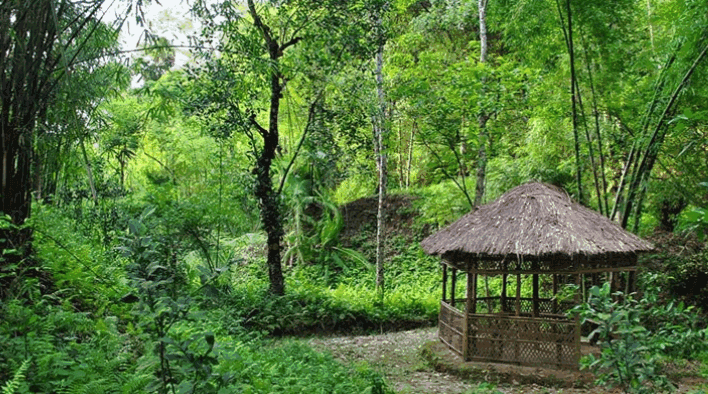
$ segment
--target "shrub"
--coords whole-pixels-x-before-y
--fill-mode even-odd
[[[650,269],[651,279],[651,285],[665,290],[667,299],[679,299],[688,305],[692,305],[700,308],[708,305],[708,250],[704,250],[697,253],[685,255],[669,254],[669,253],[651,256],[654,263]]]
[[[573,309],[571,313],[579,313],[582,324],[591,321],[599,325],[590,335],[598,335],[601,352],[599,358],[591,354],[581,359],[581,368],[591,368],[597,376],[597,384],[612,386],[618,386],[626,392],[641,393],[650,393],[671,388],[671,384],[665,376],[660,374],[657,354],[651,352],[651,333],[641,325],[641,313],[635,301],[618,293],[610,294],[609,282],[602,287],[593,286],[590,290],[588,301]],[[612,296],[623,299],[621,301],[615,300]]]
[[[692,307],[687,307],[681,302],[664,304],[658,303],[657,288],[651,287],[646,289],[641,299],[635,300],[632,296],[617,292],[611,295],[609,282],[601,287],[594,286],[589,290],[590,295],[587,302],[574,308],[571,312],[579,314],[583,323],[590,321],[599,326],[590,335],[598,335],[602,352],[598,358],[592,355],[584,357],[581,363],[582,367],[591,369],[597,374],[599,384],[617,385],[626,391],[640,393],[647,393],[671,389],[672,385],[661,372],[662,361],[667,358],[691,358],[708,351],[708,329],[703,329],[698,326],[699,318]]]

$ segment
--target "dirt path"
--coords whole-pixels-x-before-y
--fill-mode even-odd
[[[309,344],[320,351],[329,351],[338,360],[346,364],[355,364],[365,362],[384,375],[392,388],[401,394],[430,394],[434,393],[447,394],[523,394],[527,393],[560,394],[593,394],[618,392],[601,387],[583,388],[563,388],[545,387],[534,384],[520,384],[511,380],[502,385],[487,384],[485,389],[484,376],[478,381],[465,380],[453,375],[437,372],[424,362],[420,355],[421,346],[431,341],[437,341],[437,328],[425,328],[416,330],[365,336],[318,338],[308,339]],[[697,389],[694,381],[680,383],[677,393],[687,393]],[[704,379],[699,379],[698,387],[705,383]]]
[[[322,338],[309,339],[309,344],[319,350],[331,352],[335,358],[346,364],[361,362],[366,362],[385,376],[387,380],[397,393],[406,394],[454,394],[483,393],[494,394],[498,393],[509,394],[534,393],[554,394],[558,393],[569,394],[587,394],[597,392],[592,390],[563,388],[559,389],[534,385],[511,385],[498,386],[481,381],[475,382],[462,379],[456,376],[435,371],[420,358],[420,348],[425,343],[437,340],[437,327],[366,336]]]
[[[445,393],[454,394],[460,394],[468,392],[477,386],[453,376],[431,370],[419,357],[419,351],[422,344],[436,339],[437,328],[426,328],[417,330],[366,336],[323,338],[316,338],[309,341],[312,346],[319,350],[325,350],[331,352],[335,358],[345,363],[368,362],[372,367],[386,376],[388,382],[398,393],[413,394]]]

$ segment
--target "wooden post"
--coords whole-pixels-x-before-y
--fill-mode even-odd
[[[533,275],[533,316],[535,317],[539,317],[539,274],[535,273]]]
[[[521,276],[520,272],[517,272],[516,277],[516,302],[515,300],[516,317],[520,316],[521,310]],[[517,333],[514,343],[514,351],[516,360],[520,360],[520,344],[519,339],[520,333]]]
[[[442,282],[442,300],[446,302],[447,296],[447,268],[447,264],[443,263]]]
[[[477,295],[477,284],[478,274],[473,272],[472,277],[472,305],[471,312],[476,315]]]
[[[516,316],[520,316],[521,308],[521,274],[517,272],[516,279],[517,284],[516,287]]]
[[[505,313],[506,311],[507,288],[507,274],[505,273],[503,274],[502,275],[502,288],[500,298],[500,308],[502,313]]]
[[[451,299],[450,306],[455,307],[456,284],[457,276],[457,270],[456,268],[452,268],[451,277],[452,282],[451,285],[451,296],[450,294]]]
[[[553,291],[552,289],[553,295],[553,305],[552,303],[553,314],[557,314],[558,312],[558,303],[556,297],[556,296],[558,292],[558,275],[553,273],[552,278],[552,283]]]
[[[464,313],[463,340],[463,360],[468,361],[470,358],[470,326],[469,319],[471,311],[473,308],[473,292],[476,290],[472,279],[473,274],[469,272],[469,266],[468,264],[467,275],[466,298],[466,304]]]
[[[581,351],[581,330],[579,316],[578,314],[575,314],[575,349],[574,362],[577,367],[579,367],[579,363]],[[576,290],[575,303],[577,306],[580,302],[579,297]],[[576,283],[579,283],[581,279],[581,274],[577,275]]]
[[[553,315],[558,313],[558,303],[556,297],[558,290],[558,275],[554,273],[552,276],[552,291],[553,295],[552,297],[553,301],[551,306]],[[556,357],[557,367],[560,368],[562,361],[562,341],[557,339],[556,344]],[[554,325],[552,332],[556,334],[560,332],[557,325]]]

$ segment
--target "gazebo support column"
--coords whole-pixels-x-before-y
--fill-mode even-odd
[[[539,314],[539,274],[535,273],[533,275],[533,297],[533,316],[538,318]]]
[[[457,277],[457,270],[456,268],[452,268],[451,277],[451,293],[450,298],[451,300],[450,305],[455,308],[456,285]]]
[[[472,304],[470,309],[471,313],[476,314],[477,312],[477,302],[478,280],[478,274],[476,273],[472,273],[472,295],[471,293],[472,300]]]
[[[516,277],[516,298],[515,307],[516,317],[520,316],[521,312],[521,274],[517,272]]]
[[[552,278],[552,292],[553,296],[552,313],[556,314],[557,312],[558,314],[558,303],[556,297],[558,290],[558,275],[553,273]]]
[[[575,314],[575,318],[574,316],[576,330],[575,331],[575,351],[574,364],[577,366],[580,360],[581,347],[580,343],[581,339],[581,331],[579,314]],[[575,305],[579,305],[581,301],[578,293],[576,290],[575,299]],[[581,274],[577,274],[577,284],[581,279]]]
[[[507,293],[507,276],[509,276],[506,273],[502,274],[502,286],[500,300],[500,309],[502,313],[503,313],[507,312],[506,307]]]
[[[473,309],[474,309],[473,305],[477,303],[474,294],[476,293],[475,284],[476,280],[472,280],[475,274],[469,272],[469,268],[467,269],[466,302],[463,321],[463,347],[462,352],[464,361],[470,361],[470,324],[469,319]]]
[[[516,292],[515,309],[515,313],[518,318],[521,314],[521,273],[516,273]],[[518,340],[514,342],[514,352],[516,360],[520,360],[520,345]]]
[[[443,301],[447,301],[447,285],[448,277],[447,279],[448,274],[447,269],[447,265],[443,263],[442,269],[443,267],[442,278],[442,299]]]

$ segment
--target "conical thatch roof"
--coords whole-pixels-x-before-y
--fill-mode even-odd
[[[476,258],[487,260],[510,257],[527,259],[560,258],[571,260],[634,256],[639,252],[649,251],[653,248],[651,244],[628,232],[602,215],[575,202],[560,188],[546,184],[533,182],[516,187],[494,201],[467,214],[454,223],[423,240],[421,244],[426,253],[441,256],[449,260]]]

